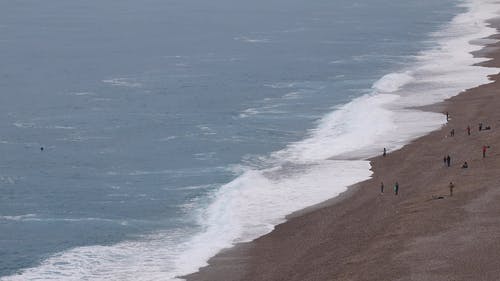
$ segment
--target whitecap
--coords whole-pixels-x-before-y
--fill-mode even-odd
[[[111,79],[106,79],[101,81],[104,83],[109,84],[115,86],[125,87],[132,88],[137,88],[142,86],[142,84],[133,80],[129,78],[113,78]]]
[[[398,90],[403,86],[409,83],[414,80],[414,78],[409,71],[401,73],[391,73],[384,76],[373,84],[372,88],[381,93],[389,93],[394,92]]]
[[[177,136],[169,136],[161,138],[157,141],[164,142],[165,142],[176,139],[179,137]]]
[[[96,93],[90,92],[73,92],[69,93],[70,95],[79,96],[92,96],[96,95]]]
[[[253,38],[245,36],[241,36],[239,37],[235,37],[234,40],[249,43],[269,43],[270,41],[269,39],[265,38]]]
[[[18,128],[35,128],[36,126],[37,125],[33,122],[27,122],[17,121],[13,123],[14,126]]]
[[[20,221],[26,220],[28,219],[32,219],[36,218],[37,215],[35,214],[27,214],[23,215],[0,215],[0,220]]]
[[[250,117],[250,116],[259,114],[261,112],[258,109],[254,108],[249,108],[244,110],[239,114],[239,118],[245,118]]]

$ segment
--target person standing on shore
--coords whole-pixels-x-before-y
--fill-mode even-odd
[[[455,131],[453,128],[450,132],[450,136],[453,137],[455,133]]]
[[[449,119],[449,113],[447,110],[445,114],[446,114],[446,120],[448,123]]]
[[[447,167],[450,167],[451,163],[451,158],[448,154],[446,158]]]
[[[384,192],[384,186],[383,182],[381,182],[380,189],[381,194],[385,193]]]
[[[483,158],[487,157],[486,156],[486,152],[489,147],[490,149],[490,146],[483,146],[482,151]]]
[[[444,166],[447,166],[447,157],[445,156],[444,155],[443,160]]]
[[[386,149],[384,146],[383,151],[383,157],[387,156],[386,155]]]
[[[470,137],[471,132],[470,125],[468,125],[467,128],[467,133]]]
[[[450,197],[454,196],[453,195],[454,184],[450,181],[449,185]]]
[[[483,131],[482,130],[483,123],[479,123],[478,127],[479,131]]]
[[[394,191],[395,195],[398,195],[399,187],[399,185],[397,181],[396,182],[394,186]]]

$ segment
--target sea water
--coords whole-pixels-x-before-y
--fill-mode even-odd
[[[29,0],[0,2],[0,255],[0,276],[5,280],[170,280],[195,271],[220,250],[268,233],[290,213],[338,195],[350,185],[370,177],[368,157],[379,154],[384,146],[391,152],[416,137],[440,127],[445,122],[443,114],[422,112],[408,108],[438,102],[473,86],[488,82],[487,75],[499,71],[471,65],[481,61],[468,54],[490,41],[480,39],[495,33],[484,21],[494,16],[498,8],[491,0],[446,0],[396,1],[390,0],[334,1],[278,0],[267,1],[215,0],[142,0],[104,1]]]

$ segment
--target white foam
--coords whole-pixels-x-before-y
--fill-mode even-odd
[[[160,235],[156,235],[142,239],[142,241],[132,241],[120,243],[113,246],[90,246],[77,248],[57,254],[46,260],[38,267],[25,270],[21,274],[4,277],[0,280],[66,280],[70,281],[77,280],[135,280],[139,281],[152,280],[169,280],[175,277],[168,265],[164,264],[165,260],[171,259],[181,251],[180,247],[177,243],[185,233],[180,232],[178,233],[172,233],[167,237]]]
[[[45,128],[50,129],[55,129],[68,130],[72,130],[76,129],[75,127],[71,126],[58,125],[54,125],[52,126],[48,126]]]
[[[24,179],[23,177],[15,176],[0,175],[0,183],[7,185],[12,185],[19,181],[20,180]]]
[[[389,93],[394,92],[398,90],[403,86],[414,80],[409,71],[402,73],[391,73],[384,76],[381,79],[374,83],[373,88],[377,91],[381,93]]]
[[[296,87],[296,83],[294,82],[286,82],[288,83],[282,82],[277,82],[279,83],[268,84],[264,84],[265,87],[273,88],[274,89],[281,89],[292,88]]]
[[[240,118],[245,118],[253,116],[263,114],[270,115],[274,115],[283,114],[287,112],[285,111],[276,109],[282,106],[282,104],[273,104],[271,105],[266,105],[259,108],[249,108],[242,111],[239,115]]]
[[[246,36],[238,36],[240,37],[235,37],[234,40],[249,43],[268,43],[271,41],[267,38],[253,38]]]
[[[138,82],[133,81],[132,79],[126,78],[113,78],[111,79],[106,79],[101,81],[104,83],[109,84],[115,86],[125,87],[132,88],[137,88],[142,86],[142,84]]]
[[[14,126],[18,128],[23,128],[23,129],[27,128],[46,129],[51,129],[68,130],[72,130],[76,129],[76,128],[72,126],[60,125],[44,125],[44,126],[36,124],[35,122],[27,122],[21,121],[17,121],[13,123]]]
[[[292,144],[286,149],[276,153],[272,156],[277,159],[283,158],[289,161],[300,162],[305,162],[318,161],[338,155],[346,155],[361,148],[374,143],[378,137],[386,134],[394,125],[393,112],[383,107],[383,106],[397,99],[397,95],[384,94],[371,96],[367,95],[356,99],[350,103],[343,106],[337,109],[323,118],[319,123],[318,127],[311,131],[310,137],[302,141]],[[378,122],[372,122],[375,118]],[[348,158],[354,158],[353,154]]]
[[[66,137],[56,139],[62,141],[76,142],[80,142],[93,141],[107,140],[111,139],[111,137],[101,136],[84,136],[79,133],[79,132],[75,132],[70,134]]]
[[[91,92],[73,92],[68,94],[71,94],[69,95],[80,96],[92,96],[96,95],[95,93]]]
[[[0,214],[0,220],[20,221],[22,221],[28,219],[32,219],[36,217],[36,214],[27,214],[25,215],[21,215],[7,216],[9,215],[1,216]]]
[[[288,100],[295,99],[299,99],[301,96],[301,92],[299,91],[293,91],[291,92],[290,92],[282,96],[284,97],[281,98],[286,99],[290,99]]]
[[[193,158],[199,160],[204,161],[212,159],[216,156],[216,152],[205,152],[203,153],[197,153],[193,154]]]
[[[201,131],[203,135],[213,135],[217,134],[215,130],[211,128],[206,125],[200,124],[202,125],[197,125],[196,127]]]
[[[462,90],[488,82],[487,75],[497,73],[499,69],[471,66],[485,60],[471,57],[470,52],[481,48],[468,42],[496,33],[493,28],[487,27],[486,20],[496,16],[497,4],[492,0],[469,0],[463,4],[469,11],[457,16],[439,32],[432,35],[439,44],[436,48],[422,52],[416,59],[415,64],[396,73],[386,75],[374,84],[372,93],[358,98],[347,104],[339,107],[319,121],[317,127],[309,133],[309,137],[263,159],[272,168],[260,169],[238,166],[241,175],[231,182],[222,186],[212,196],[212,203],[200,213],[199,221],[202,227],[198,234],[193,236],[181,230],[144,237],[136,241],[129,241],[110,246],[92,246],[75,248],[53,256],[36,267],[24,270],[20,274],[2,278],[2,280],[177,280],[177,276],[191,273],[207,263],[208,259],[224,248],[231,247],[234,243],[251,240],[271,231],[275,225],[284,221],[287,214],[338,195],[350,185],[370,177],[369,162],[363,159],[380,153],[382,148],[397,149],[414,138],[440,127],[445,121],[442,114],[421,112],[407,107],[437,102],[457,94]],[[295,83],[279,83],[266,86],[274,88],[295,88]],[[128,175],[145,175],[164,171],[136,171]],[[200,126],[200,131],[209,131]]]
[[[244,110],[243,111],[243,112],[239,114],[240,119],[241,118],[246,118],[255,115],[259,114],[261,112],[256,108],[249,108]]]
[[[163,142],[167,142],[171,140],[173,140],[179,138],[178,136],[166,136],[168,137],[164,137],[158,140],[158,141]]]
[[[200,185],[186,186],[174,188],[168,187],[162,188],[165,190],[197,190],[210,188],[214,186],[214,184],[203,184],[205,185]]]
[[[179,269],[179,275],[195,271],[201,265],[206,265],[207,260],[221,249],[229,247],[234,243],[248,241],[272,231],[275,225],[284,221],[286,215],[308,206],[319,203],[328,198],[333,197],[344,191],[346,187],[354,183],[368,178],[371,174],[368,161],[343,161],[326,160],[310,165],[300,165],[282,166],[264,170],[249,170],[235,180],[219,189],[215,195],[215,199],[200,219],[205,222],[206,228],[202,234],[196,236],[185,244],[187,249],[176,263],[175,267]]]
[[[36,124],[32,122],[27,122],[17,121],[13,123],[14,126],[18,128],[35,128],[36,126]]]

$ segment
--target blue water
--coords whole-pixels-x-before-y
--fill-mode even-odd
[[[207,204],[213,191],[237,177],[239,165],[256,166],[264,165],[259,158],[304,138],[317,121],[334,107],[367,93],[374,82],[382,76],[411,62],[418,51],[435,46],[428,36],[461,11],[452,0],[395,1],[391,0],[333,1],[280,0],[264,1],[215,0],[211,1],[191,0],[97,1],[28,0],[0,2],[0,216],[0,276],[10,275],[26,268],[35,267],[51,255],[77,247],[95,245],[111,245],[124,241],[141,239],[145,234],[182,230],[188,235],[196,233],[200,227],[194,215]]]

